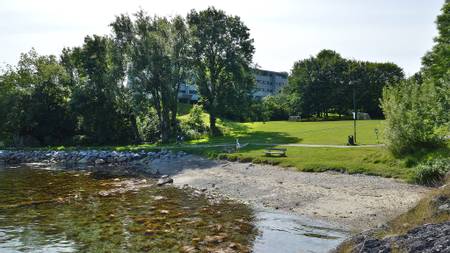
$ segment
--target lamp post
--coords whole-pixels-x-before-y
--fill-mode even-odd
[[[353,139],[353,143],[356,144],[356,122],[357,118],[356,105],[356,91],[355,86],[356,82],[354,81],[350,81],[349,84],[350,85],[352,86],[353,96],[353,126],[354,130]]]
[[[354,115],[353,113],[354,129],[354,141],[355,145],[357,141],[356,136],[356,122],[357,118],[356,103],[355,94],[356,96],[355,86],[355,82],[353,85],[353,107]]]

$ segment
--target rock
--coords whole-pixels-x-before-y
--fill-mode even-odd
[[[358,252],[368,252],[372,253],[385,252],[391,252],[395,249],[401,252],[450,252],[450,221],[438,224],[427,224],[420,226],[408,231],[405,235],[388,237],[381,239],[374,238],[366,235],[360,235],[356,236],[351,239],[355,244],[354,249]]]
[[[182,247],[181,248],[181,252],[186,253],[194,253],[199,251],[194,247],[192,246],[184,246]]]
[[[79,160],[78,159],[78,163],[85,164],[89,162],[87,157],[84,157]]]
[[[444,205],[440,205],[438,208],[439,211],[450,211],[450,204],[442,204]]]
[[[100,165],[105,163],[105,160],[101,159],[96,159],[95,162],[96,165]]]
[[[144,234],[148,236],[153,235],[155,232],[153,230],[147,229]]]
[[[173,183],[173,179],[171,178],[160,178],[157,183],[158,186],[162,186],[167,184],[171,184]]]
[[[121,163],[127,161],[128,159],[128,157],[124,156],[122,156],[118,158],[117,161],[117,162]]]

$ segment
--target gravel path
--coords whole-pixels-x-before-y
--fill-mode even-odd
[[[376,226],[389,220],[413,207],[417,201],[427,193],[430,189],[423,187],[404,183],[396,180],[379,177],[362,175],[351,175],[333,172],[319,173],[306,173],[274,166],[220,161],[214,161],[190,155],[179,159],[168,162],[161,162],[152,164],[162,172],[172,175],[175,185],[182,186],[186,184],[196,188],[214,192],[246,202],[256,207],[266,207],[284,210],[329,222],[343,228],[357,232]]]

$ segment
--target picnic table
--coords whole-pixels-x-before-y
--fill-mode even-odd
[[[285,148],[266,148],[264,152],[266,156],[278,155],[281,156],[286,156],[286,153],[287,149]]]

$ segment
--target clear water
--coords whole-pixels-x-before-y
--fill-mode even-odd
[[[195,247],[203,251],[233,248],[237,251],[248,251],[256,234],[252,211],[244,205],[232,202],[210,203],[203,197],[171,187],[151,187],[135,189],[135,185],[143,185],[142,180],[118,179],[95,179],[86,172],[76,172],[36,169],[25,166],[0,169],[0,252],[159,252],[174,252]]]
[[[256,225],[261,234],[255,239],[253,250],[259,253],[269,253],[276,252],[291,253],[310,252],[312,253],[327,252],[333,249],[349,235],[346,231],[331,227],[329,224],[290,214],[283,212],[266,211],[257,211],[256,218]]]
[[[230,201],[212,202],[188,190],[182,190],[171,187],[155,187],[149,180],[123,178],[119,179],[109,178],[97,179],[89,172],[60,170],[43,166],[19,166],[15,167],[0,168],[0,252],[10,253],[17,252],[195,252],[195,248],[201,252],[226,250],[226,252],[326,252],[333,248],[347,236],[346,232],[332,228],[319,222],[281,212],[261,211],[254,212],[245,205]]]

